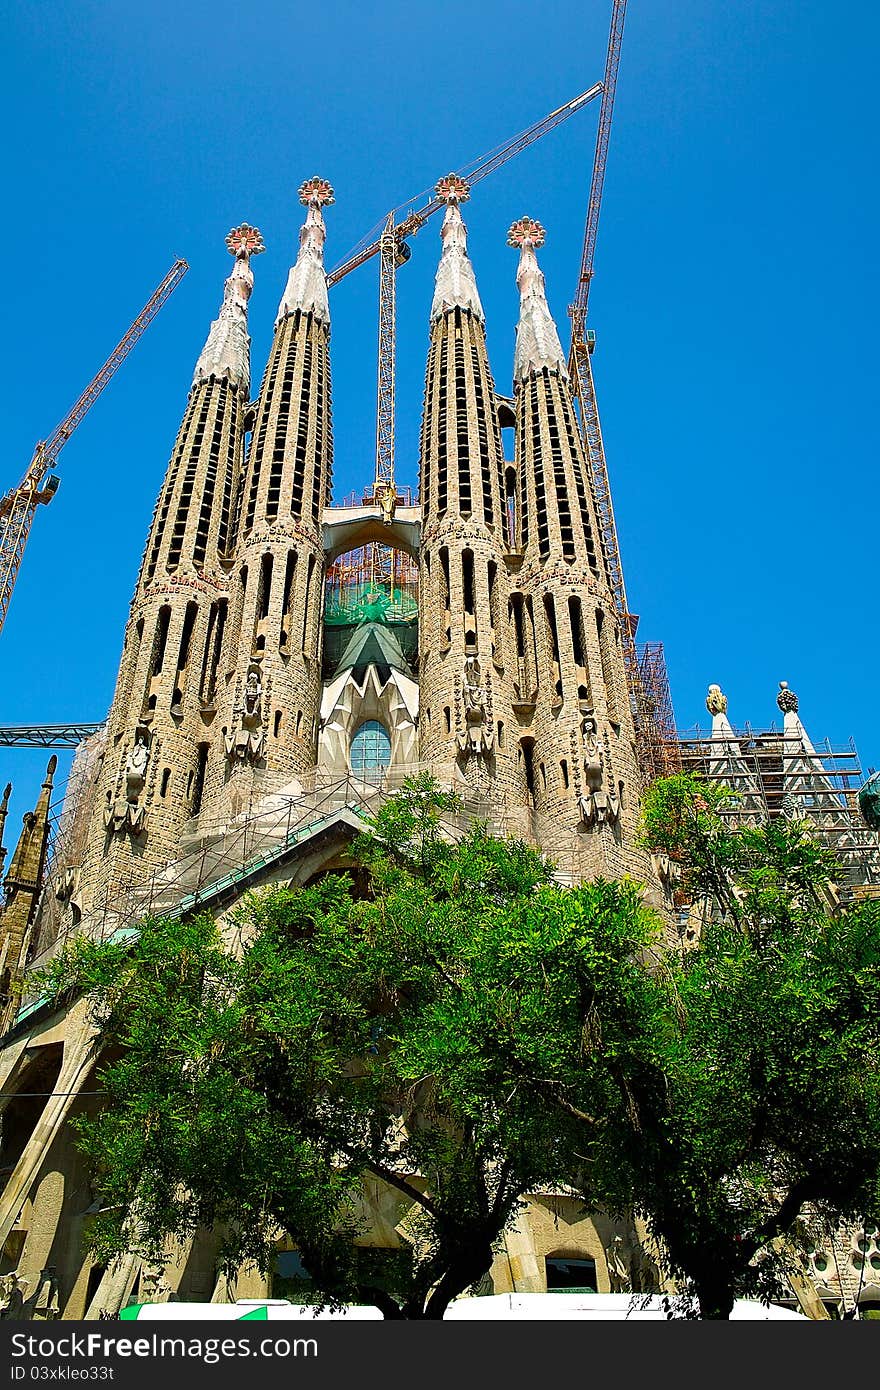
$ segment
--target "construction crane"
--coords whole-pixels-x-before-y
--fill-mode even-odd
[[[627,0],[614,0],[589,199],[579,277],[575,301],[569,310],[572,323],[572,332],[569,364],[573,390],[579,404],[581,428],[585,452],[590,468],[597,511],[615,604],[621,617],[628,618],[628,611],[601,430],[595,398],[590,360],[595,339],[586,329],[588,303],[606,167]]]
[[[20,484],[0,499],[0,630],[4,623],[37,505],[49,503],[57,490],[60,481],[52,471],[60,451],[187,271],[189,263],[178,258],[107,360],[68,413],[47,440],[38,442],[27,470]]]
[[[79,723],[73,724],[9,726],[0,726],[0,747],[12,747],[75,748],[104,726],[100,723]]]
[[[396,495],[394,460],[395,404],[394,398],[396,337],[396,269],[412,255],[406,240],[419,230],[429,218],[447,205],[442,199],[433,196],[420,208],[397,220],[401,209],[419,200],[417,196],[389,212],[377,238],[369,232],[343,262],[332,269],[327,278],[330,287],[376,254],[380,257],[379,327],[376,460],[373,500],[380,502],[385,497],[388,517],[392,516]],[[511,158],[555,128],[603,92],[603,83],[597,83],[535,124],[456,173],[472,186],[499,168]]]
[[[573,392],[578,404],[580,428],[612,594],[621,625],[621,637],[641,768],[648,779],[676,770],[676,746],[668,742],[657,700],[649,689],[659,678],[641,668],[635,643],[636,618],[630,615],[625,588],[603,439],[590,360],[595,344],[595,334],[587,328],[588,298],[594,271],[594,260],[626,10],[626,0],[613,0],[609,37],[580,270],[575,300],[569,311],[572,327],[569,367]],[[664,664],[660,686],[666,681]]]

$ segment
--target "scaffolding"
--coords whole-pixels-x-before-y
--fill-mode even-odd
[[[344,554],[328,568],[325,584],[324,622],[331,625],[357,623],[361,621],[410,622],[418,617],[418,567],[416,561],[404,552],[374,541]]]
[[[696,726],[675,735],[675,746],[682,770],[708,782],[729,787],[732,794],[721,813],[740,824],[784,816],[806,822],[817,838],[841,860],[844,869],[840,883],[859,896],[859,888],[880,884],[880,836],[867,826],[859,810],[858,794],[863,778],[855,743],[833,744],[828,740],[807,747],[774,725],[760,731],[747,724],[722,739]]]
[[[267,795],[258,807],[232,817],[190,822],[191,849],[178,859],[143,878],[107,888],[81,919],[67,913],[62,924],[56,904],[64,897],[65,855],[57,853],[49,862],[39,907],[50,916],[45,923],[39,919],[27,965],[28,974],[45,966],[72,938],[83,935],[97,941],[120,941],[136,934],[140,923],[147,917],[180,917],[206,910],[218,912],[257,884],[266,873],[321,832],[344,819],[355,829],[367,830],[388,797],[401,791],[407,779],[432,770],[427,763],[384,769],[380,779],[328,776],[316,770],[302,779],[298,792]],[[458,810],[444,813],[440,818],[441,833],[453,840],[463,837],[477,819],[494,835],[509,836],[516,830],[508,817],[504,799],[461,790]],[[17,1023],[40,1002],[34,991],[25,995]],[[64,821],[63,803],[56,804],[55,823]]]
[[[633,711],[636,728],[636,740],[641,772],[646,785],[658,778],[680,772],[682,766],[676,736],[675,718],[663,646],[659,641],[637,645],[636,650],[636,678],[630,682],[634,690]]]

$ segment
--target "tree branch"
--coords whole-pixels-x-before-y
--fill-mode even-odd
[[[419,1204],[437,1221],[440,1217],[440,1212],[435,1203],[423,1193],[411,1185],[403,1178],[375,1160],[365,1157],[354,1148],[340,1143],[339,1150],[353,1160],[363,1163],[366,1168],[376,1176],[408,1197],[411,1201]]]
[[[804,1177],[793,1184],[788,1191],[774,1214],[769,1217],[760,1225],[747,1245],[752,1247],[752,1254],[756,1253],[764,1244],[778,1236],[786,1233],[799,1213],[803,1205],[809,1198],[813,1189],[811,1178]]]

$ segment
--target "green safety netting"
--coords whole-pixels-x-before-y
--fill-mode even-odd
[[[858,793],[858,802],[863,817],[870,828],[874,830],[880,830],[880,770],[870,776]]]

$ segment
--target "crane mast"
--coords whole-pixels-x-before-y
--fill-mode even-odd
[[[594,260],[626,10],[626,0],[613,0],[607,55],[579,277],[575,300],[569,311],[572,325],[569,367],[573,391],[578,403],[580,430],[612,594],[621,626],[621,640],[640,765],[647,780],[674,770],[674,757],[658,721],[658,712],[645,684],[634,639],[637,620],[630,614],[625,588],[603,438],[591,365],[595,337],[586,327],[589,293],[594,271]]]
[[[338,265],[328,274],[327,282],[330,287],[375,255],[380,255],[379,298],[379,335],[377,399],[376,464],[373,500],[385,503],[385,515],[390,521],[396,497],[394,461],[395,407],[394,387],[396,344],[396,270],[412,254],[406,240],[418,231],[431,216],[445,207],[445,202],[435,197],[397,222],[398,208],[388,213],[380,236],[372,241],[366,238]],[[559,125],[603,92],[603,83],[598,83],[457,173],[472,186]]]
[[[593,343],[586,329],[587,310],[609,143],[627,0],[614,0],[612,14],[581,263],[576,298],[570,310],[572,333],[569,367],[574,392],[579,404],[582,441],[588,464],[613,596],[625,630],[623,639],[633,643],[603,442],[590,361]]]
[[[187,271],[189,263],[178,258],[108,358],[67,414],[46,441],[39,441],[21,483],[0,499],[0,631],[3,626],[37,505],[50,502],[58,488],[59,480],[51,471],[62,448],[95,402],[116,371]]]

